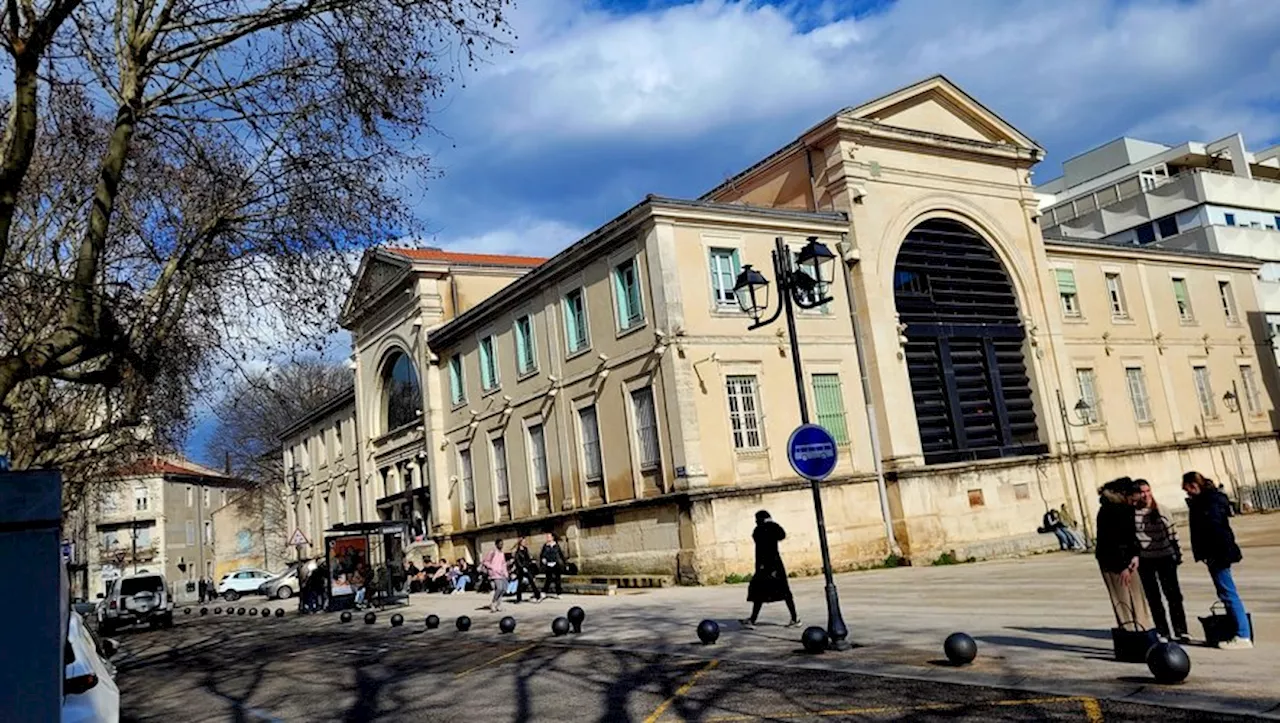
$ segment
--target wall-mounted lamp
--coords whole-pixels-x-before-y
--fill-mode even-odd
[[[1110,341],[1110,332],[1108,331],[1102,333],[1102,338],[1104,349],[1104,353],[1108,356],[1110,356],[1112,352],[1112,347]]]
[[[1154,337],[1157,349],[1160,354],[1164,353],[1166,349],[1166,345],[1164,343],[1164,332],[1157,332]]]
[[[1204,350],[1206,354],[1209,354],[1211,349],[1210,336],[1208,333],[1203,334],[1201,339],[1202,341]]]

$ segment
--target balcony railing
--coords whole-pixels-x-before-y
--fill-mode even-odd
[[[1188,168],[1174,175],[1157,179],[1144,185],[1137,174],[1128,177],[1098,189],[1088,194],[1083,194],[1070,200],[1048,208],[1042,212],[1040,223],[1043,229],[1051,228],[1083,216],[1166,186],[1202,174],[1240,178],[1245,181],[1255,181],[1280,186],[1280,180],[1256,177],[1245,179],[1227,171],[1205,168]]]

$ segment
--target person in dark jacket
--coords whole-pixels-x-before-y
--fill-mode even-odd
[[[519,536],[514,553],[514,561],[516,584],[516,604],[521,603],[525,581],[527,581],[533,593],[535,602],[542,602],[542,595],[535,578],[535,566],[527,545],[526,538]]]
[[[552,585],[555,585],[555,597],[559,598],[562,593],[562,577],[568,566],[563,550],[558,544],[556,536],[552,533],[547,533],[545,542],[540,552],[540,561],[545,575],[543,591],[544,596],[550,596]]]
[[[1152,629],[1152,623],[1147,600],[1138,573],[1140,550],[1135,521],[1134,509],[1129,498],[1137,492],[1137,487],[1130,478],[1124,477],[1109,482],[1100,489],[1100,507],[1097,515],[1095,556],[1111,600],[1118,627],[1129,629]]]
[[[789,585],[788,578],[777,544],[787,536],[783,528],[772,520],[768,512],[763,510],[756,513],[756,527],[752,535],[756,550],[756,568],[748,587],[748,601],[753,603],[753,609],[750,617],[739,621],[745,628],[754,628],[764,603],[784,601],[791,617],[788,627],[795,627],[801,624]]]
[[[1231,513],[1230,501],[1214,482],[1191,470],[1183,475],[1182,488],[1188,496],[1187,500],[1190,511],[1189,526],[1192,551],[1195,560],[1206,564],[1218,597],[1231,613],[1236,625],[1236,636],[1220,643],[1217,647],[1225,649],[1249,649],[1253,647],[1251,632],[1247,611],[1236,589],[1230,567],[1242,560],[1242,553],[1235,539],[1229,520]]]

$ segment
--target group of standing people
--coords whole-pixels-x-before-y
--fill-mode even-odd
[[[510,560],[503,550],[504,540],[496,539],[494,548],[487,553],[481,561],[481,568],[492,585],[492,600],[488,608],[493,612],[500,612],[503,595],[515,593],[517,603],[522,602],[524,586],[527,582],[536,602],[540,602],[544,596],[549,596],[554,585],[556,597],[562,595],[562,577],[567,566],[567,561],[555,535],[548,533],[539,555],[539,563],[545,575],[543,588],[539,590],[535,576],[539,570],[539,564],[534,562],[524,537],[519,537]]]
[[[211,602],[218,598],[217,590],[212,578],[206,577],[202,577],[198,582],[198,594],[200,603]]]
[[[1095,552],[1119,627],[1153,628],[1165,639],[1190,640],[1177,569],[1184,557],[1174,525],[1155,500],[1147,480],[1122,477],[1101,487]],[[1230,567],[1243,559],[1230,525],[1231,508],[1229,500],[1213,481],[1196,472],[1187,472],[1181,481],[1189,509],[1190,542],[1194,559],[1205,564],[1219,598],[1233,619],[1236,636],[1217,645],[1225,649],[1247,649],[1253,647],[1247,612],[1235,586]]]

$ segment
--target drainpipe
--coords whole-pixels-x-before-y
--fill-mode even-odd
[[[840,245],[843,274],[850,312],[850,318],[869,434],[877,483],[877,488],[887,544],[890,551],[893,555],[901,556],[902,552],[895,535],[888,501],[887,490],[884,474],[874,398],[865,360],[865,354],[857,316],[857,307],[851,270],[851,266],[857,262],[856,257],[851,259],[853,247],[847,240],[847,234],[842,234]]]

